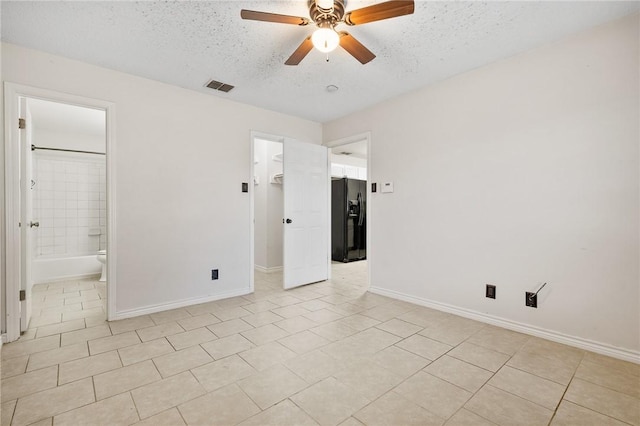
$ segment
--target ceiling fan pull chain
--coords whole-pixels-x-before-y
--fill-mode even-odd
[[[327,62],[329,62],[329,55],[327,52],[326,61]]]

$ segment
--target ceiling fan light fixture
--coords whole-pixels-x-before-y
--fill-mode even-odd
[[[316,6],[320,9],[324,11],[333,11],[334,7],[334,1],[332,0],[315,0]]]
[[[314,47],[323,53],[327,53],[332,51],[339,45],[340,37],[336,31],[329,25],[318,28],[313,34],[311,39]]]
[[[351,35],[344,31],[336,32],[335,27],[341,24],[353,26],[413,14],[415,7],[415,0],[388,0],[345,12],[345,6],[346,0],[307,0],[310,19],[301,17],[241,9],[241,19],[288,24],[293,24],[303,26],[314,22],[318,28],[312,35],[308,35],[285,62],[285,65],[298,65],[314,47],[321,52],[326,53],[327,63],[329,60],[329,52],[340,46],[362,64],[368,63],[376,57],[373,53]]]

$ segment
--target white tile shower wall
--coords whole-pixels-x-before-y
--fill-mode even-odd
[[[40,222],[40,226],[36,231],[34,249],[36,257],[60,257],[95,254],[98,250],[106,248],[106,166],[104,155],[86,154],[34,151],[34,180],[33,219]]]

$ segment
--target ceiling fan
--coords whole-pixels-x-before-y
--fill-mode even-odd
[[[364,65],[375,58],[374,54],[346,31],[336,31],[335,26],[343,23],[350,26],[364,24],[414,13],[414,0],[394,0],[376,4],[351,11],[345,13],[345,0],[308,0],[310,19],[301,17],[241,9],[241,19],[289,24],[304,26],[314,22],[318,28],[313,34],[307,37],[287,60],[285,65],[298,65],[311,50],[315,47],[322,52],[327,53],[333,50],[339,45]]]

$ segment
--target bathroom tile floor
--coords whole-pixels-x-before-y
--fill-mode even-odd
[[[1,425],[236,425],[521,425],[640,425],[640,366],[366,292],[366,261],[333,265],[333,280],[286,291],[281,288],[282,274],[256,272],[256,290],[254,294],[108,323],[104,316],[105,286],[91,279],[35,286],[32,326],[19,341],[3,346],[1,356]]]

